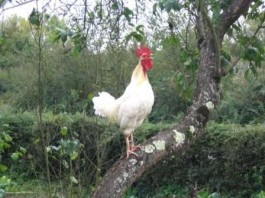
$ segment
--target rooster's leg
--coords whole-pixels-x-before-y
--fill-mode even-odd
[[[141,151],[142,147],[140,145],[136,146],[134,145],[133,134],[132,132],[130,135],[130,141],[131,145],[130,143],[130,150],[132,151],[136,151],[134,150],[140,149]]]
[[[130,155],[131,154],[135,155],[137,158],[138,155],[134,152],[132,152],[136,149],[132,150],[131,148],[130,141],[129,139],[130,135],[125,135],[126,147],[126,155],[127,153],[126,158],[128,159]]]

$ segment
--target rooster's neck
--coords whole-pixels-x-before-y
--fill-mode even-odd
[[[146,81],[148,81],[148,76],[146,70],[145,72],[141,64],[141,62],[140,60],[138,64],[135,68],[133,72],[131,81],[133,82],[140,83]]]

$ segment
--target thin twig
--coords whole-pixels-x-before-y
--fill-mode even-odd
[[[36,0],[28,0],[28,1],[21,3],[20,3],[16,5],[5,8],[4,7],[0,14],[1,15],[4,11],[18,7],[32,2]]]

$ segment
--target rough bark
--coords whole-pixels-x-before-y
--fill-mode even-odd
[[[198,6],[198,18],[197,25],[200,53],[200,63],[197,80],[197,89],[193,105],[189,109],[183,120],[172,128],[162,131],[142,144],[144,149],[136,153],[140,156],[137,159],[131,156],[128,160],[124,158],[117,161],[108,171],[97,188],[93,195],[94,198],[121,197],[130,185],[143,175],[143,174],[160,161],[188,146],[191,141],[195,140],[197,135],[202,132],[208,120],[211,110],[214,109],[217,104],[220,100],[218,84],[221,76],[217,69],[219,65],[220,57],[219,53],[220,49],[218,49],[225,33],[231,24],[233,24],[248,8],[252,0],[235,0],[228,10],[221,15],[221,32],[216,40],[216,38],[214,30],[209,23],[210,18],[203,13],[203,6]]]
[[[246,13],[250,5],[253,1],[254,0],[234,0],[230,7],[225,11],[222,13],[221,18],[221,27],[220,36],[222,39],[228,29],[241,15]]]

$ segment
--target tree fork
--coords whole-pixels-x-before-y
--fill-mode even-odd
[[[132,156],[128,159],[124,157],[120,159],[109,169],[96,189],[92,197],[97,198],[113,197],[114,198],[122,197],[126,190],[146,172],[152,167],[162,160],[169,156],[179,152],[189,146],[203,130],[208,120],[210,113],[216,106],[220,100],[218,84],[221,77],[220,73],[216,72],[216,67],[218,67],[220,56],[218,46],[216,42],[216,35],[213,35],[213,30],[209,22],[206,18],[205,13],[199,13],[202,17],[199,17],[197,22],[200,29],[198,29],[201,34],[200,34],[198,39],[202,39],[200,43],[200,62],[197,80],[197,89],[194,102],[187,112],[187,114],[182,121],[171,128],[160,132],[143,143],[143,150],[136,152],[140,156],[136,158]],[[243,13],[247,11],[252,0],[235,0],[228,9],[228,10],[221,14],[221,21],[220,32],[218,40],[221,44],[224,35],[227,30]],[[202,11],[201,9],[198,9],[198,13]]]

